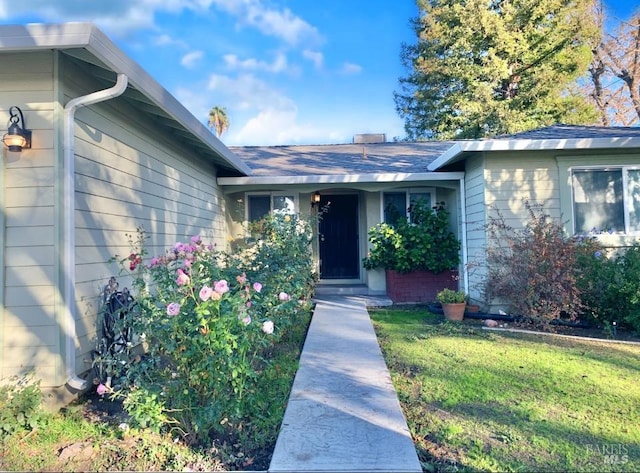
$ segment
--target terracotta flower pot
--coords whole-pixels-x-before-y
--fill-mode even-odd
[[[461,303],[443,303],[442,306],[444,314],[446,319],[452,321],[463,321],[466,305],[466,301]]]

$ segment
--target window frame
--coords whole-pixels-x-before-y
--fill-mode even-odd
[[[411,194],[430,194],[431,207],[435,205],[437,201],[436,196],[436,187],[412,187],[410,188],[389,189],[381,191],[380,202],[380,221],[383,223],[387,223],[385,217],[385,194],[394,194],[405,193],[405,217],[409,220],[411,216],[408,210],[411,204]]]
[[[640,171],[640,164],[621,164],[619,165],[589,165],[571,166],[569,169],[569,182],[571,201],[572,223],[573,235],[583,233],[578,231],[577,226],[574,180],[574,173],[584,171],[621,171],[622,176],[622,206],[624,230],[622,232],[618,231],[612,233],[619,235],[640,235],[640,224],[636,230],[631,230],[631,209],[629,181],[628,175],[629,171]]]
[[[282,191],[254,191],[245,193],[244,218],[245,224],[252,223],[249,219],[249,201],[251,196],[269,196],[270,206],[269,214],[274,213],[274,197],[291,197],[293,201],[293,210],[291,214],[297,213],[299,210],[299,193]]]

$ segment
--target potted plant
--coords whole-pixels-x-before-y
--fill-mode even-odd
[[[456,290],[445,288],[437,294],[436,299],[441,303],[446,320],[459,321],[463,320],[467,301],[467,296],[464,291]]]
[[[432,301],[439,289],[446,286],[457,287],[457,269],[460,262],[459,252],[461,243],[450,229],[449,214],[444,207],[444,202],[440,202],[435,207],[430,207],[419,201],[411,205],[409,219],[404,215],[398,215],[390,222],[381,223],[370,228],[368,235],[371,246],[367,257],[363,259],[363,267],[368,270],[380,268],[386,270],[387,292],[394,302],[421,302],[426,303]],[[415,300],[401,300],[394,297],[395,293],[407,294]],[[409,285],[417,285],[417,289],[408,290]],[[398,292],[393,288],[394,284],[399,288]]]

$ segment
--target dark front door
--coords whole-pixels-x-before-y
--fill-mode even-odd
[[[358,196],[354,194],[347,195],[326,195],[321,197],[320,208],[327,209],[323,214],[319,224],[320,279],[358,279],[360,275],[360,269],[358,223]]]

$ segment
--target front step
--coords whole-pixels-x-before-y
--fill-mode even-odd
[[[386,295],[383,293],[379,293],[373,294],[365,284],[318,284],[315,288],[315,293],[318,295]]]

